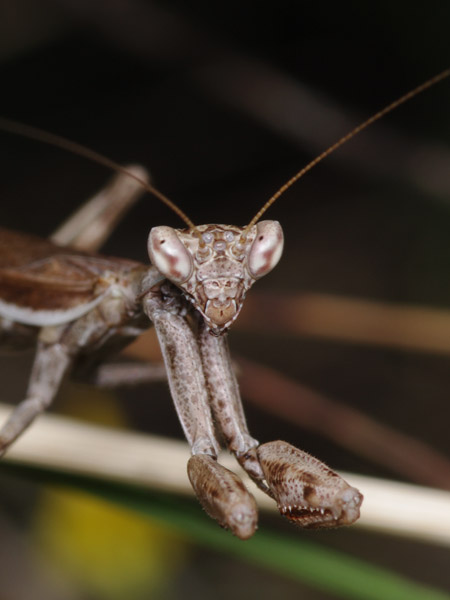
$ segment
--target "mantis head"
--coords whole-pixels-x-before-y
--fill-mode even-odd
[[[215,335],[221,335],[231,326],[241,310],[246,293],[253,283],[271,271],[277,264],[282,254],[284,237],[279,222],[266,220],[258,223],[249,229],[226,225],[205,225],[197,226],[195,231],[185,230],[176,230],[166,226],[155,227],[151,230],[148,241],[148,250],[151,262],[164,276],[182,290],[186,297],[203,316],[210,331]]]

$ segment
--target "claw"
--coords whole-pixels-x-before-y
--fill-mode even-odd
[[[267,482],[276,500],[280,513],[301,526],[307,528],[334,527],[342,525],[350,525],[359,518],[363,496],[357,489],[352,487],[336,473],[319,460],[283,441],[275,441],[261,445],[258,449],[258,456]]]
[[[253,535],[257,527],[258,514],[255,499],[247,490],[239,477],[218,463],[211,456],[198,454],[191,457],[187,465],[189,479],[200,502],[209,516],[217,520],[222,527],[228,529],[240,539],[245,540]]]

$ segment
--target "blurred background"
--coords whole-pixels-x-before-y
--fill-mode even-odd
[[[449,65],[449,3],[438,1],[425,3],[387,2],[234,2],[114,0],[0,0],[0,114],[63,135],[123,163],[141,163],[151,171],[155,185],[179,205],[195,223],[216,222],[246,224],[274,191],[311,159],[374,112]],[[259,440],[284,439],[314,454],[335,468],[450,489],[449,445],[450,253],[450,85],[448,80],[429,90],[364,132],[311,172],[272,207],[266,217],[280,220],[286,235],[285,255],[276,270],[256,287],[229,337],[240,371],[249,429]],[[3,600],[153,598],[243,597],[324,599],[338,597],[191,541],[190,537],[77,490],[58,487],[3,467],[0,471],[0,596]],[[46,237],[111,175],[104,168],[55,148],[0,132],[0,224]],[[418,583],[449,590],[449,549],[353,528],[337,532],[303,533],[274,517],[263,517],[260,528],[307,540],[387,568]],[[53,410],[79,418],[171,437],[182,437],[165,383],[112,393],[67,383]],[[104,248],[105,253],[147,262],[146,237],[152,225],[184,226],[156,199],[146,197],[126,216]],[[2,402],[15,403],[23,396],[33,354],[1,357]]]

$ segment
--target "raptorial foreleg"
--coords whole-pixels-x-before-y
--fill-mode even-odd
[[[169,311],[162,300],[149,294],[144,301],[144,309],[155,326],[166,366],[172,397],[186,437],[191,447],[192,455],[188,463],[188,475],[197,497],[209,515],[242,539],[247,539],[254,533],[257,523],[257,507],[254,499],[237,476],[216,461],[219,445],[216,439],[202,363],[196,339],[184,316]]]
[[[212,336],[204,325],[200,325],[199,341],[206,379],[210,394],[213,413],[229,448],[235,455],[241,465],[260,488],[275,499],[281,514],[303,527],[311,528],[328,527],[351,524],[359,517],[359,510],[362,500],[362,495],[322,462],[306,453],[285,442],[279,441],[268,442],[259,446],[256,440],[248,432],[237,383],[230,359],[225,336],[219,337]]]
[[[243,468],[262,490],[271,495],[270,490],[264,481],[265,477],[259,462],[256,451],[259,442],[251,436],[248,430],[244,413],[237,381],[231,361],[226,336],[223,335],[219,337],[211,335],[205,324],[201,322],[198,335],[200,351],[214,417],[223,436],[228,448],[236,457]]]

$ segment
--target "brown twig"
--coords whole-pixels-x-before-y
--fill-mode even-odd
[[[236,326],[246,330],[260,329],[261,323],[265,323],[266,331],[274,331],[280,334],[298,335],[333,339],[351,343],[399,348],[406,350],[446,354],[450,354],[450,311],[426,308],[427,307],[396,304],[322,294],[309,293],[295,294],[275,294],[254,292],[246,301],[246,305]]]

